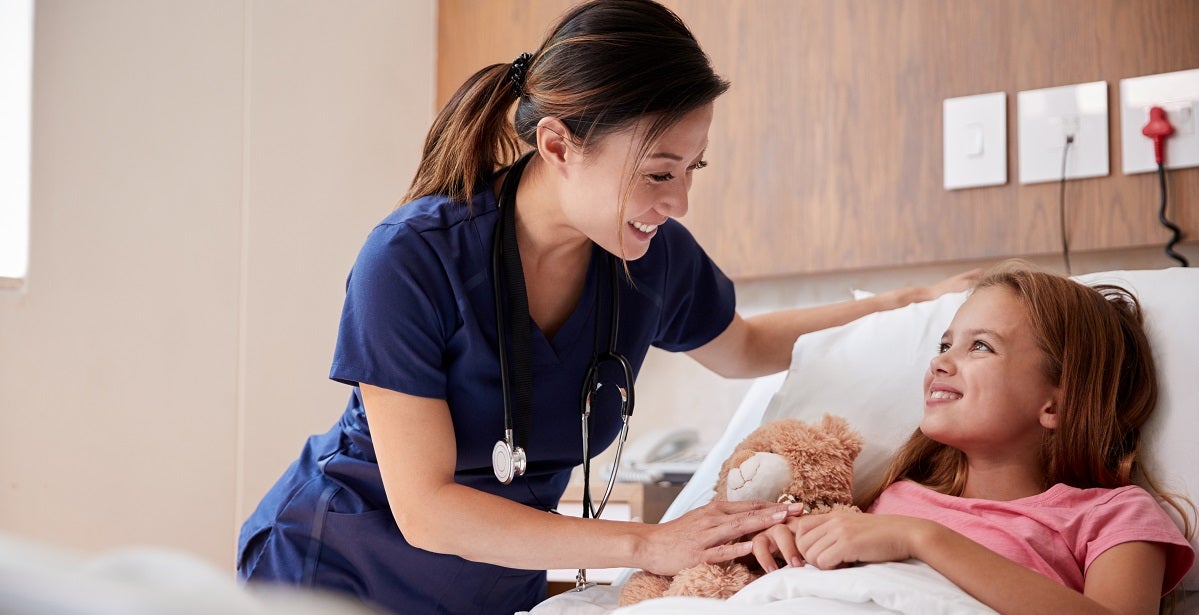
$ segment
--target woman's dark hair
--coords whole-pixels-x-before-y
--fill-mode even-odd
[[[650,0],[596,0],[576,6],[564,15],[540,47],[522,65],[522,77],[516,85],[510,77],[512,63],[493,64],[475,73],[458,89],[437,116],[426,139],[421,160],[404,202],[438,193],[468,204],[479,183],[514,161],[526,145],[535,145],[537,123],[546,116],[560,119],[570,130],[574,145],[584,149],[597,138],[631,127],[642,118],[652,117],[636,159],[640,161],[657,138],[684,115],[710,103],[727,90],[730,84],[714,73],[709,60],[685,24],[672,11]],[[511,123],[509,119],[512,102],[518,102]]]

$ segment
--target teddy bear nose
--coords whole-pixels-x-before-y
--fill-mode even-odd
[[[760,458],[756,455],[743,462],[739,467],[731,469],[727,480],[730,489],[739,489],[752,480],[760,467]]]
[[[773,501],[785,490],[791,479],[791,471],[788,461],[781,456],[773,453],[759,452],[747,459],[738,466],[729,470],[727,477],[726,496],[729,501],[764,500]]]

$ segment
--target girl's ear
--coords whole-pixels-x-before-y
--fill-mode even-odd
[[[538,123],[536,131],[536,139],[538,150],[538,154],[550,167],[561,170],[574,155],[576,150],[572,147],[573,134],[560,119],[552,117],[543,117]]]
[[[1057,411],[1061,404],[1061,392],[1060,388],[1055,388],[1051,397],[1045,404],[1041,410],[1039,417],[1040,424],[1045,428],[1051,430],[1057,429],[1059,424],[1059,415]]]

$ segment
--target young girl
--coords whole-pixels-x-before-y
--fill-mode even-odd
[[[1156,492],[1141,463],[1140,433],[1155,406],[1158,390],[1154,364],[1136,298],[1119,287],[1103,285],[1090,288],[1059,276],[1008,266],[987,275],[955,315],[924,378],[925,408],[920,427],[898,452],[881,483],[858,503],[871,514],[831,514],[793,519],[755,536],[754,555],[766,570],[776,569],[775,553],[790,564],[830,568],[856,563],[921,559],[982,602],[1003,613],[1157,613],[1160,599],[1182,579],[1194,560],[1193,549],[1150,492],[1132,483],[1138,477]],[[1157,493],[1187,519],[1179,500]]]
[[[694,37],[674,13],[649,0],[602,0],[572,7],[535,52],[479,70],[458,90],[433,123],[406,202],[371,231],[351,271],[330,377],[351,387],[345,412],[327,433],[313,437],[243,525],[238,548],[238,576],[249,582],[288,583],[346,592],[382,609],[399,613],[509,613],[530,608],[546,596],[546,568],[635,566],[668,575],[703,561],[720,561],[749,554],[750,543],[729,541],[778,522],[789,508],[771,503],[712,504],[664,525],[607,521],[551,514],[576,466],[614,441],[633,402],[632,381],[651,346],[687,354],[720,375],[748,377],[785,370],[797,335],[968,286],[978,275],[970,272],[933,286],[901,289],[861,301],[742,318],[736,314],[734,286],[676,219],[687,213],[692,174],[704,168],[714,102],[730,85],[716,74]]]

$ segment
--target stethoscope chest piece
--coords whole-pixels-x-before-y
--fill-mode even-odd
[[[514,476],[525,474],[527,460],[523,448],[513,445],[507,440],[498,440],[493,448],[492,455],[493,471],[497,479],[504,485],[510,484]]]

